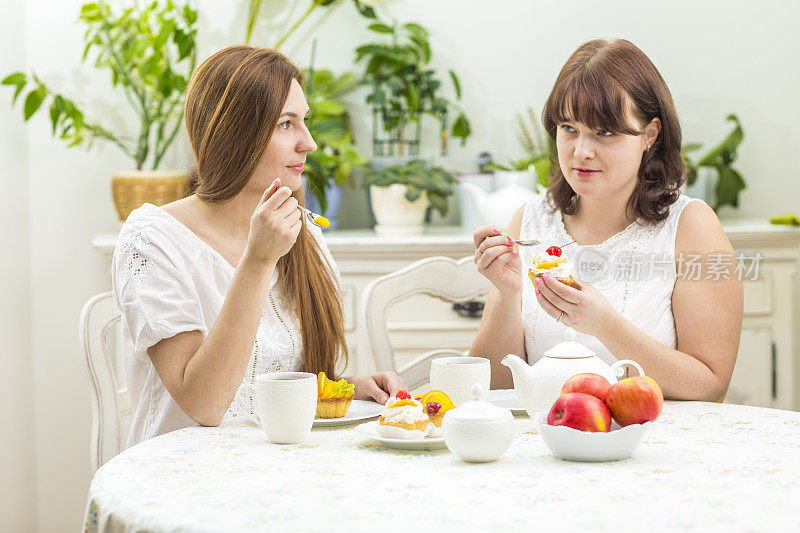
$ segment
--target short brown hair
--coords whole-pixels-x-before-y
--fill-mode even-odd
[[[594,129],[600,129],[622,134],[639,135],[643,132],[633,125],[627,123],[625,110],[630,108],[636,118],[647,124],[654,118],[660,118],[661,130],[652,147],[643,154],[638,173],[637,183],[628,203],[628,211],[638,219],[653,223],[663,220],[668,216],[669,208],[680,196],[679,190],[685,179],[685,171],[681,151],[681,129],[670,91],[655,66],[641,50],[627,40],[618,39],[612,41],[594,40],[581,45],[570,57],[560,72],[544,108],[542,119],[545,130],[554,141],[559,124],[569,121],[580,122]],[[578,206],[578,196],[564,177],[556,156],[551,166],[550,183],[547,194],[559,210],[566,214],[575,214]]]
[[[285,103],[293,79],[302,84],[302,73],[285,57],[275,50],[245,46],[231,46],[207,58],[195,72],[189,85],[185,107],[185,121],[189,138],[197,160],[197,197],[206,202],[225,202],[241,192],[252,176],[260,158],[266,149]],[[321,251],[320,246],[307,229],[305,217],[301,217],[303,227],[290,251],[278,260],[277,268],[287,301],[292,302],[299,318],[305,371],[316,373],[322,371],[331,376],[337,376],[338,366],[346,366],[348,351],[344,334],[342,299],[336,276]],[[300,205],[305,205],[301,188],[293,193]]]

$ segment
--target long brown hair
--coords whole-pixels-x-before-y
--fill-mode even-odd
[[[627,122],[625,110],[630,108],[637,119],[646,125],[656,118],[661,120],[661,130],[653,145],[643,154],[638,173],[637,183],[627,205],[628,212],[638,219],[653,223],[663,220],[668,216],[669,208],[679,197],[679,189],[686,177],[681,151],[681,129],[673,101],[667,85],[654,65],[640,49],[628,41],[620,39],[611,41],[594,40],[581,45],[570,57],[560,72],[544,108],[542,122],[550,137],[555,141],[558,125],[566,121],[580,122],[594,129],[600,129],[628,135],[639,135],[643,132]],[[565,178],[556,157],[551,166],[550,184],[547,194],[558,209],[567,214],[576,214],[578,207],[578,197]]]
[[[287,97],[292,79],[302,83],[302,73],[288,59],[275,50],[245,46],[232,46],[212,55],[198,67],[189,85],[185,108],[186,126],[197,161],[195,195],[205,202],[223,202],[232,198],[244,188],[253,174],[260,158],[266,149]],[[277,268],[286,299],[292,304],[299,317],[303,350],[304,369],[309,372],[323,371],[330,376],[337,376],[338,363],[346,364],[348,355],[344,332],[341,294],[332,267],[325,258],[316,239],[309,232],[303,216],[303,226],[292,249],[278,261]],[[292,195],[304,206],[303,192],[301,188]]]

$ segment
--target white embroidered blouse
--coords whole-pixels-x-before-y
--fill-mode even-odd
[[[659,342],[673,349],[677,347],[677,338],[672,307],[672,296],[677,273],[675,254],[675,244],[678,222],[683,209],[692,201],[703,201],[682,195],[671,205],[667,219],[653,225],[635,222],[599,245],[568,244],[561,252],[571,266],[573,275],[594,285],[610,302],[614,308],[638,328]],[[532,364],[544,355],[544,351],[565,340],[566,326],[546,313],[536,299],[533,284],[528,275],[534,255],[553,245],[564,246],[573,240],[566,230],[561,213],[542,194],[534,197],[526,204],[521,225],[520,239],[541,239],[542,245],[534,247],[520,247],[523,283],[522,313],[525,345],[528,362]],[[576,332],[576,340],[588,347],[609,365],[618,360],[596,337]]]
[[[167,432],[196,424],[177,404],[166,389],[149,358],[147,349],[162,340],[187,331],[199,331],[205,336],[209,333],[220,311],[235,271],[228,261],[179,221],[162,209],[151,204],[146,204],[132,212],[121,229],[112,261],[112,285],[122,316],[124,360],[127,385],[134,411],[128,446]],[[301,338],[298,317],[285,304],[281,296],[278,276],[276,271],[270,283],[268,294],[261,315],[251,357],[243,381],[252,383],[256,375],[273,371],[300,371],[303,367]],[[308,224],[310,233],[314,236],[338,277],[338,271],[318,227]],[[225,414],[226,419],[236,417],[240,408],[255,412],[254,399],[247,397],[241,408],[234,401]]]

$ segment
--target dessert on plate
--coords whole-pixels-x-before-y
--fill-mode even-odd
[[[570,266],[567,262],[567,257],[562,257],[562,250],[557,246],[551,246],[545,251],[534,256],[533,261],[533,268],[529,269],[528,273],[531,281],[535,283],[535,278],[540,277],[546,274],[551,276],[563,283],[569,285],[573,282]]]
[[[422,403],[431,423],[428,427],[428,436],[433,437],[443,437],[442,423],[445,413],[456,406],[451,399],[443,392],[439,390],[434,390],[415,398]]]
[[[389,398],[385,405],[385,411],[379,416],[377,431],[380,437],[398,439],[423,439],[426,435],[429,422],[429,417],[420,401],[413,399],[407,391],[400,391],[394,396]]]
[[[317,417],[326,419],[344,417],[354,397],[354,384],[350,384],[345,380],[333,381],[327,378],[324,372],[318,373],[318,400],[316,413]]]

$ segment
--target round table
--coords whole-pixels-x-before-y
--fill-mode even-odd
[[[85,527],[89,531],[385,531],[474,530],[485,527],[515,531],[642,530],[709,531],[800,530],[800,413],[744,406],[696,402],[668,402],[631,459],[607,463],[578,463],[556,460],[535,432],[529,418],[516,418],[517,434],[509,450],[495,463],[466,464],[447,451],[402,451],[389,449],[354,432],[352,426],[314,429],[305,444],[277,445],[267,442],[262,431],[253,426],[190,427],[157,437],[126,450],[99,469],[90,485]]]

